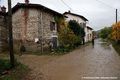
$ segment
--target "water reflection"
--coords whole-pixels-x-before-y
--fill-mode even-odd
[[[93,38],[92,42],[92,46],[94,49],[94,47],[95,42]]]
[[[99,42],[100,46],[104,48],[105,49],[112,49],[110,47],[110,43],[108,41],[104,40],[100,40]]]

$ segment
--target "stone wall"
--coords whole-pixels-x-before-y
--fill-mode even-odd
[[[8,39],[7,34],[8,30],[7,32],[7,28],[6,25],[7,27],[6,23],[7,25],[6,18],[6,13],[2,12],[0,12],[0,51],[4,51],[8,50],[8,44],[7,37]]]
[[[20,8],[18,11],[17,10],[15,14],[14,12],[12,16],[12,20],[13,24],[12,22],[13,30],[13,36],[14,40],[20,40],[22,37],[22,32],[23,28],[22,30],[23,26],[23,21],[24,23],[23,19],[24,20],[22,16],[22,10]]]
[[[54,15],[51,13],[47,11],[33,8],[30,8],[26,10],[25,8],[21,8],[17,10],[13,15],[13,32],[14,42],[14,46],[18,52],[20,48],[20,45],[23,44],[26,48],[27,51],[40,52],[41,52],[42,47],[44,51],[47,51],[51,49],[49,49],[51,40],[53,35],[57,36],[57,31],[55,32],[51,31],[50,28],[50,21],[55,22],[54,19]],[[36,43],[35,40],[38,40]],[[22,44],[21,42],[22,40]]]

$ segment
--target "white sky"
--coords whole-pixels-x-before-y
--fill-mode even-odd
[[[70,12],[76,13],[82,15],[88,19],[89,21],[90,28],[91,26],[94,30],[98,30],[106,26],[111,26],[115,21],[115,8],[119,9],[118,10],[118,20],[120,20],[120,0],[97,0],[99,1],[95,0],[63,0],[65,3],[71,7],[73,11]],[[54,10],[58,12],[63,13],[66,11],[70,10],[67,6],[63,4],[61,0],[30,0],[30,3],[34,3],[43,5]],[[13,7],[16,3],[17,5],[17,2],[23,3],[25,1],[23,0],[12,0],[12,5]],[[0,0],[0,4],[1,6],[5,5],[7,8],[7,0]],[[102,2],[99,2],[100,1]]]

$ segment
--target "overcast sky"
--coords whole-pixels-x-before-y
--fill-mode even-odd
[[[120,0],[62,0],[70,7],[68,7],[60,0],[30,0],[30,3],[34,3],[43,5],[54,10],[58,12],[63,13],[66,11],[70,10],[70,8],[72,8],[71,12],[82,15],[88,19],[89,21],[89,26],[93,28],[94,30],[98,30],[106,26],[111,26],[115,21],[115,10],[117,7],[118,11],[118,20],[120,20]],[[12,0],[12,5],[13,7],[16,3],[17,5],[17,2],[23,3],[25,1],[23,0]],[[7,0],[0,0],[0,5],[3,6],[3,5],[7,6]]]

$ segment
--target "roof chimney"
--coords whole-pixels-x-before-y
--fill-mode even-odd
[[[68,9],[68,13],[71,13],[70,9],[69,11]]]
[[[29,4],[29,0],[25,0],[25,4]]]
[[[1,6],[1,11],[5,13],[6,13],[6,7],[4,5],[2,8]]]

